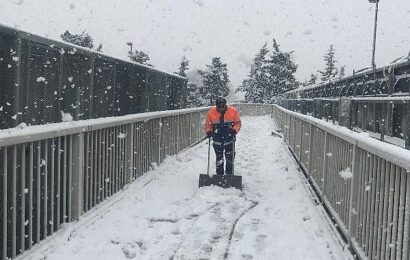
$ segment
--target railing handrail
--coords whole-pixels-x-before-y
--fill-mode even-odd
[[[162,111],[156,112],[150,112],[121,116],[91,119],[74,121],[31,126],[20,129],[15,128],[0,130],[0,147],[8,146],[25,142],[32,142],[45,139],[46,138],[53,138],[61,136],[92,131],[104,128],[143,121],[147,121],[163,117],[181,115],[194,112],[201,112],[210,108],[208,107],[202,107],[198,108],[194,108]]]
[[[405,102],[410,101],[410,96],[397,96],[391,95],[393,96],[373,96],[353,97],[345,97],[325,98],[318,97],[316,98],[306,98],[296,99],[298,98],[292,99],[287,99],[285,100],[292,101],[311,101],[315,100],[334,101],[338,101],[341,99],[347,99],[353,101],[358,101],[375,102],[379,102],[394,101],[401,102],[401,101]]]
[[[403,168],[408,172],[410,172],[410,151],[399,147],[373,138],[364,133],[358,133],[351,130],[345,127],[335,125],[316,118],[288,110],[280,106],[275,105],[278,109],[291,115],[303,121],[305,121],[348,142],[372,153]]]

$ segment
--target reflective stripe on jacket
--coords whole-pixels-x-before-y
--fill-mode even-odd
[[[213,138],[214,142],[228,142],[233,140],[234,136],[232,133],[232,128],[235,129],[236,133],[239,133],[241,127],[241,123],[240,119],[239,114],[235,107],[227,106],[226,110],[223,114],[223,118],[221,118],[221,113],[214,107],[209,110],[206,118],[205,129],[205,133],[209,132],[209,131],[213,132]]]

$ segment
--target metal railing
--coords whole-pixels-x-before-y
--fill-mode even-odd
[[[410,97],[367,97],[365,98],[322,99],[302,99],[288,100],[280,99],[278,104],[283,107],[293,111],[314,116],[314,117],[326,120],[359,131],[365,131],[370,133],[374,137],[383,141],[391,143],[410,150]]]
[[[0,24],[0,88],[2,92],[0,96],[0,129],[12,128],[22,123],[29,125],[39,125],[64,121],[61,113],[69,113],[75,121],[95,118],[108,117],[147,112],[186,108],[187,84],[187,79],[178,75],[164,72],[152,67],[133,62],[123,60],[106,54],[68,43],[39,36]]]
[[[203,136],[203,122],[207,108],[191,109],[138,114],[114,118],[96,119],[31,127],[24,129],[11,131],[7,130],[0,131],[0,259],[14,258],[60,229],[62,224],[72,221],[118,191],[141,175],[149,170],[153,163],[159,164],[169,155],[173,155],[201,140]]]
[[[274,117],[279,125],[284,131],[284,139],[319,195],[322,202],[330,212],[348,242],[361,259],[410,259],[409,247],[410,215],[410,179],[408,175],[410,170],[410,151],[381,142],[337,126],[275,106],[274,111]]]
[[[246,103],[237,103],[232,105],[235,106],[239,112],[241,116],[255,116],[270,115],[273,113],[274,105],[266,104]]]
[[[84,213],[122,189],[153,167],[153,163],[159,164],[169,155],[173,155],[201,140],[203,136],[203,124],[208,107],[191,109],[146,113],[117,117],[70,122],[30,127],[18,130],[0,130],[0,260],[14,258],[59,230],[62,224],[76,220]],[[241,115],[247,116],[272,114],[273,106],[256,104],[235,104]]]

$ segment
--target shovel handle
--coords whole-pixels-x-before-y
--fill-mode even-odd
[[[208,138],[208,160],[207,171],[207,175],[210,176],[210,146],[211,138]]]

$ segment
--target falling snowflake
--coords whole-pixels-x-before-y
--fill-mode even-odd
[[[124,133],[120,133],[117,137],[120,139],[124,139],[126,136],[126,134]]]
[[[41,76],[37,78],[36,81],[39,82],[45,82],[46,80],[46,78]]]
[[[353,177],[353,173],[351,171],[349,167],[347,167],[347,168],[340,172],[339,173],[339,174],[343,179],[348,180],[346,179],[351,179]]]

